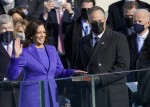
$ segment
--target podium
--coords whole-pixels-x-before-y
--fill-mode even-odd
[[[72,81],[75,82],[83,82],[81,81],[86,82],[91,82],[91,89],[92,93],[91,91],[92,95],[92,107],[96,107],[95,98],[95,86],[94,75],[84,75],[82,76],[72,77]]]

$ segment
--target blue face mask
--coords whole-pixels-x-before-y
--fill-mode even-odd
[[[144,25],[138,24],[133,24],[134,30],[135,32],[139,34],[143,32],[145,30]]]

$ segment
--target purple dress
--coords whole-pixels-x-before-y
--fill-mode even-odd
[[[41,59],[39,54],[35,46],[32,43],[32,45],[26,48],[24,48],[22,53],[19,58],[16,58],[12,56],[11,61],[9,66],[7,75],[10,80],[15,80],[19,75],[22,70],[23,67],[24,71],[24,77],[23,81],[26,81],[21,83],[20,99],[19,103],[19,107],[40,107],[40,88],[39,81],[43,80],[44,81],[45,101],[45,107],[59,107],[57,96],[57,87],[56,83],[54,79],[60,77],[67,77],[72,75],[74,71],[71,69],[66,70],[64,69],[57,52],[55,48],[55,47],[48,45],[44,45],[49,59],[49,67],[45,66],[44,62]],[[33,82],[28,82],[31,81]]]

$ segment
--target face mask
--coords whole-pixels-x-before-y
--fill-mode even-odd
[[[25,15],[28,15],[28,11],[29,10],[26,9],[22,10]]]
[[[24,33],[22,34],[17,33],[16,36],[17,37],[21,39],[19,40],[25,41],[25,34]]]
[[[8,4],[12,3],[14,0],[2,0],[3,3]]]
[[[143,32],[144,30],[144,25],[138,24],[134,24],[133,23],[134,31],[139,34]]]
[[[133,19],[131,18],[125,18],[128,29],[129,28],[133,27]]]
[[[85,20],[88,20],[88,9],[82,8],[81,11],[82,18]]]
[[[25,39],[25,34],[23,33],[24,34],[17,33],[16,36],[16,38],[20,38],[20,41],[21,43],[25,43],[26,37]]]
[[[0,41],[4,42],[5,44],[9,44],[13,39],[13,31],[7,31],[5,32],[0,34]]]
[[[91,23],[92,29],[92,31],[96,34],[101,34],[102,33],[104,29],[103,24],[104,26],[104,22],[99,22],[95,21],[97,22],[93,22]]]

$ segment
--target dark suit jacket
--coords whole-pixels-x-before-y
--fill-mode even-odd
[[[137,74],[138,83],[138,87],[137,96],[139,104],[143,106],[141,107],[150,107],[150,93],[149,95],[150,91],[150,68],[149,70],[150,66],[150,61],[147,57],[146,59],[146,55],[144,51],[145,50],[143,50],[139,56],[138,60],[136,64],[136,68],[139,72]],[[148,42],[150,39],[150,32],[145,41],[145,43],[149,43],[148,44],[150,43]],[[149,51],[148,49],[147,47],[147,51]],[[144,49],[144,45],[145,46],[144,44],[143,49]]]
[[[107,24],[108,24],[114,29],[119,26],[125,23],[125,20],[123,14],[123,9],[122,8],[125,1],[121,1],[123,0],[119,1],[110,5],[108,11],[108,15]],[[141,1],[137,1],[139,5],[140,8],[146,8],[150,9],[150,5],[147,3]]]
[[[10,60],[10,56],[9,55],[5,49],[0,42],[0,66],[1,64],[0,69],[0,73],[1,77],[0,75],[0,80],[1,82],[4,78],[5,77],[6,77],[7,66],[8,66]]]
[[[140,53],[138,52],[137,41],[137,34],[134,34],[130,36],[129,35],[128,39],[130,54],[130,70],[136,70],[137,68],[137,66],[141,56],[142,51],[142,49]],[[135,72],[131,73],[128,77],[128,81],[131,81],[129,82],[133,81],[137,81],[137,74],[138,73]],[[150,33],[147,35],[150,36]]]
[[[45,23],[47,27],[49,41],[50,43],[51,44],[57,47],[58,39],[59,27],[57,19],[57,17],[55,9],[51,10],[48,14],[48,19],[45,21],[43,17],[43,15],[42,13],[39,19]],[[62,27],[63,25],[62,29],[62,33],[65,34],[69,31],[70,28],[72,23],[73,23],[78,19],[79,15],[80,15],[78,10],[76,9],[74,9],[75,14],[74,15],[74,19],[72,20],[69,13],[68,14],[67,10],[65,10],[63,15],[62,22]]]
[[[126,37],[121,34],[114,31],[107,27],[105,31],[100,40],[94,49],[92,47],[92,33],[88,36],[82,38],[79,43],[78,50],[76,65],[76,68],[84,70],[87,70],[89,74],[94,74],[111,73],[125,71],[129,69],[129,51],[127,42]],[[100,83],[96,85],[96,106],[102,105],[104,107],[128,107],[128,93],[126,85],[125,85],[127,73],[123,73],[121,74],[116,74],[100,76]]]
[[[141,107],[150,107],[150,93],[149,95],[150,91],[150,68],[149,70],[150,66],[150,60],[144,59],[143,58],[140,62],[139,67],[138,65],[139,71],[140,71],[140,69],[145,69],[144,71],[142,70],[143,71],[139,72],[138,73],[138,89],[137,96],[139,104],[143,106]]]
[[[15,82],[11,83],[13,82],[10,83],[9,81],[7,82],[3,82],[2,84],[2,82],[4,78],[4,77],[8,77],[6,76],[7,70],[7,68],[10,61],[10,57],[5,49],[0,42],[0,82],[1,80],[0,87],[0,103],[1,107],[18,107],[19,99],[19,95],[20,91],[19,88],[19,84]],[[21,74],[19,78],[16,80],[20,81],[22,77],[23,74]]]
[[[72,67],[74,67],[76,55],[77,53],[77,46],[79,41],[82,37],[82,29],[81,16],[72,26],[69,33],[68,34],[67,33],[64,41],[65,43],[66,54],[68,58],[71,63]]]

